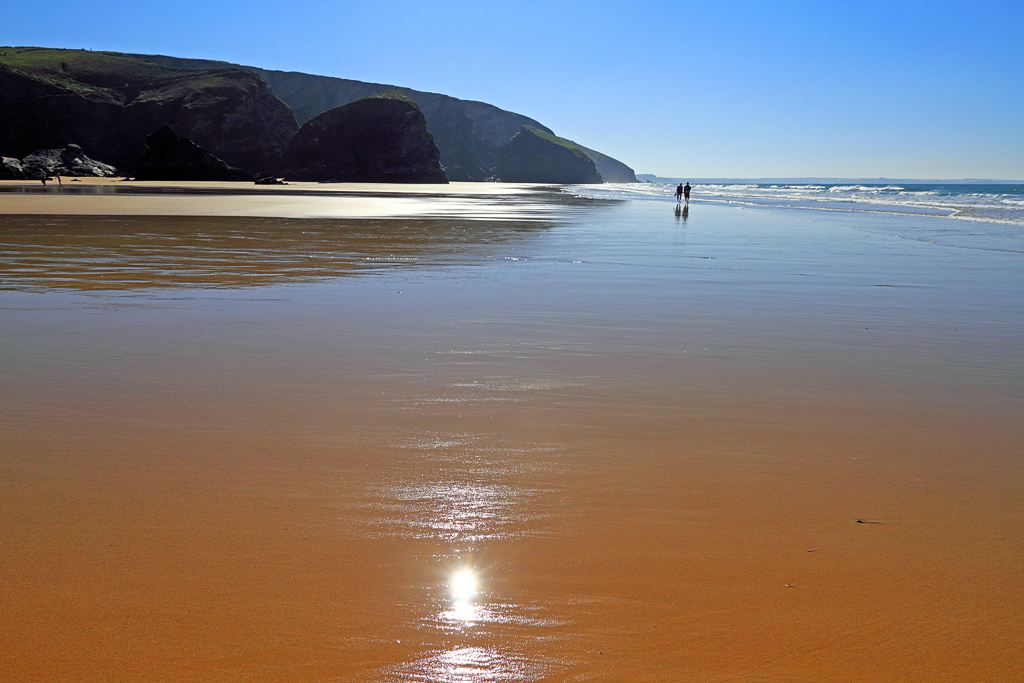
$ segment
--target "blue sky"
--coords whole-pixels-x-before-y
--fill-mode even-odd
[[[811,176],[1024,179],[1024,3],[1018,2],[658,2],[414,2],[408,1],[348,2],[122,2],[118,0],[41,4],[3,0],[0,44],[99,49],[218,59],[251,65],[387,83],[488,102],[535,118],[563,136],[621,159],[637,171],[667,176],[711,177]]]

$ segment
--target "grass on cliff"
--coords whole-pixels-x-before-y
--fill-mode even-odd
[[[16,48],[2,47],[0,51],[0,62],[25,75],[56,85],[76,89],[124,87],[126,83],[133,86],[164,78],[180,71],[137,59],[125,57],[115,53],[43,48]]]
[[[532,126],[523,126],[523,128],[532,134],[544,140],[558,145],[572,151],[575,155],[589,159],[589,157],[581,148],[569,141],[544,131]]]
[[[117,53],[77,50],[25,47],[0,47],[0,62],[26,76],[83,95],[100,96],[111,91],[125,92],[126,87],[136,91],[135,100],[139,102],[169,100],[202,93],[209,97],[217,97],[218,92],[238,89],[251,91],[258,86],[259,79],[253,72],[239,68],[215,69],[181,69],[160,65],[140,58]]]
[[[364,100],[375,99],[380,99],[401,101],[410,103],[416,105],[410,98],[396,90],[387,90],[382,92],[366,96],[367,97],[359,98]]]

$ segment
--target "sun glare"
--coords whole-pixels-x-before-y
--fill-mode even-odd
[[[469,601],[473,596],[476,589],[476,581],[473,573],[469,570],[462,570],[454,575],[451,582],[451,589],[453,598],[457,601]]]

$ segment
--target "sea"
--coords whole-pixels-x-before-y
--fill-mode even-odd
[[[741,206],[759,209],[844,214],[860,223],[862,229],[879,229],[886,233],[900,232],[898,236],[959,247],[1024,252],[1024,183],[1004,184],[921,183],[879,184],[836,183],[832,184],[779,184],[748,182],[726,183],[692,184],[691,202],[695,204],[715,204]],[[666,202],[674,201],[675,184],[650,182],[637,184],[573,185],[565,190],[577,196],[599,199]],[[922,216],[949,219],[945,221],[921,221]]]

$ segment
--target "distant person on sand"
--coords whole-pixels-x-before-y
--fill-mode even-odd
[[[62,184],[62,180],[60,174],[56,174],[56,179],[58,183],[60,189],[62,189],[63,185]]]
[[[683,187],[683,192],[685,199],[685,200],[687,204],[690,196],[691,188],[691,187],[688,182],[687,182],[684,188]]]
[[[42,184],[45,189],[46,186],[47,176],[45,172],[40,172],[40,177],[39,175]]]
[[[683,185],[679,184],[676,189],[675,195],[676,197],[677,203],[681,202],[683,193]]]

